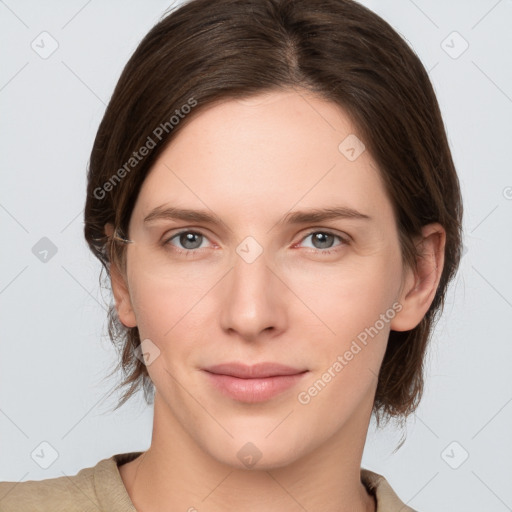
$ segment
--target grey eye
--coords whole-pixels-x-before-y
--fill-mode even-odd
[[[306,236],[304,240],[311,238],[311,241],[313,248],[320,249],[325,249],[333,247],[335,238],[341,238],[331,233],[318,231],[311,233],[307,236]]]
[[[182,247],[183,249],[187,249],[191,250],[200,248],[203,242],[205,237],[200,233],[189,231],[185,231],[178,233],[169,239],[168,242],[172,245],[178,245],[178,248]],[[178,243],[172,242],[177,239]]]
[[[313,234],[313,244],[319,244],[315,246],[318,248],[327,248],[332,247],[335,236],[331,234],[327,233],[318,232]]]

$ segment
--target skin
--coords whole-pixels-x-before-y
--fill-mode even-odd
[[[151,446],[142,456],[118,468],[131,499],[139,510],[278,511],[373,511],[377,505],[360,481],[360,466],[380,368],[391,329],[399,331],[413,329],[425,315],[435,295],[444,263],[445,231],[438,223],[425,226],[418,244],[422,255],[415,270],[403,266],[393,210],[377,169],[367,150],[352,162],[337,149],[341,141],[357,130],[340,107],[302,90],[285,90],[212,105],[189,122],[159,157],[142,186],[129,223],[126,274],[111,266],[112,287],[120,320],[128,327],[138,326],[142,341],[150,338],[155,356],[147,368],[155,387],[154,420]],[[202,368],[232,360],[248,364],[270,361],[308,370],[297,385],[263,403],[245,403],[223,395],[211,385]],[[351,345],[353,340],[389,309],[397,314],[305,405],[296,397],[318,380]],[[343,218],[296,224],[277,223],[289,212],[334,206],[351,207],[370,216],[370,220]],[[162,205],[205,210],[220,217],[222,224],[177,220],[159,220],[147,225],[142,221],[151,210]],[[248,235],[255,239],[264,252],[250,264],[235,251]],[[187,249],[177,236],[165,246],[159,245],[184,228],[201,234],[194,249]],[[250,470],[236,455],[250,441],[262,455]],[[337,236],[318,242],[309,234],[327,232]],[[402,305],[399,313],[392,309],[393,303]]]

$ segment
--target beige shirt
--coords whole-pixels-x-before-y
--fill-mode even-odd
[[[73,476],[65,476],[37,481],[11,482],[0,482],[0,512],[137,512],[127,492],[119,472],[118,466],[128,462],[139,456],[143,452],[130,452],[115,455],[100,461],[93,467],[85,468]],[[379,474],[361,468],[361,480],[370,493],[376,497],[377,505],[377,512],[416,512],[411,508],[405,505],[397,496],[385,478]]]

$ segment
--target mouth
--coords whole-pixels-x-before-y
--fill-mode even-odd
[[[203,369],[211,385],[223,394],[236,401],[248,403],[255,403],[267,401],[289,389],[298,383],[309,370],[301,369],[274,363],[261,363],[250,366],[237,363],[226,363]]]

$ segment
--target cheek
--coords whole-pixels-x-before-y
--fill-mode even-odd
[[[311,377],[301,390],[302,395],[297,397],[299,403],[304,409],[303,413],[312,418],[316,428],[329,429],[327,425],[316,424],[315,417],[330,418],[330,428],[357,409],[358,405],[374,392],[380,367],[386,350],[390,329],[390,324],[397,311],[394,305],[400,283],[400,261],[391,250],[387,256],[354,259],[335,272],[323,268],[315,274],[315,279],[302,279],[302,289],[304,293],[304,303],[311,304],[314,312],[326,327],[322,342],[317,345],[311,358],[314,363]],[[325,410],[330,410],[332,414],[326,415]]]
[[[154,338],[156,343],[163,343],[185,324],[191,322],[197,312],[197,305],[212,286],[211,279],[202,279],[198,276],[183,275],[179,272],[174,272],[170,275],[165,275],[143,267],[133,266],[134,270],[130,278],[130,294],[134,311],[137,319],[140,335],[146,338]]]
[[[376,387],[379,372],[387,345],[391,322],[397,311],[394,300],[399,283],[384,261],[375,262],[361,270],[352,269],[339,279],[333,279],[332,275],[318,278],[318,286],[309,289],[309,300],[316,314],[328,328],[322,342],[317,345],[311,358],[314,363],[311,377],[300,390],[297,400],[305,417],[310,418],[314,430],[327,432],[336,428],[359,409],[360,403],[370,403]]]
[[[213,286],[215,279],[205,278],[201,279],[197,276],[184,275],[176,272],[171,279],[166,279],[149,271],[138,269],[138,273],[132,276],[130,290],[141,341],[149,339],[153,345],[149,345],[157,356],[147,368],[149,374],[157,389],[164,389],[172,395],[172,399],[180,403],[183,397],[179,398],[179,387],[173,385],[174,379],[181,383],[189,379],[187,373],[197,360],[197,354],[208,350],[208,332],[215,327],[207,320],[219,316],[205,310],[205,306],[212,303]]]
[[[299,298],[322,324],[327,338],[333,340],[334,345],[338,347],[358,335],[361,331],[374,325],[381,315],[391,308],[398,294],[401,274],[400,261],[392,249],[374,256],[358,257],[351,255],[337,265],[316,265],[313,272],[289,268],[286,280]],[[304,305],[300,311],[304,314]]]
[[[139,275],[136,279],[132,279],[130,290],[133,308],[136,316],[141,339],[148,338],[156,341],[162,338],[164,333],[171,329],[179,317],[179,293],[175,290],[159,286],[154,276],[148,275]]]
[[[181,363],[185,363],[192,346],[190,342],[190,337],[194,328],[194,302],[197,302],[196,291],[182,286],[175,282],[173,286],[149,273],[140,272],[131,283],[131,295],[141,341],[151,339],[151,344],[147,345],[153,352],[153,361],[146,367],[150,377],[158,390],[166,389],[165,394],[171,393],[173,400],[178,400],[177,391],[173,385],[174,379],[182,380],[179,370]]]

